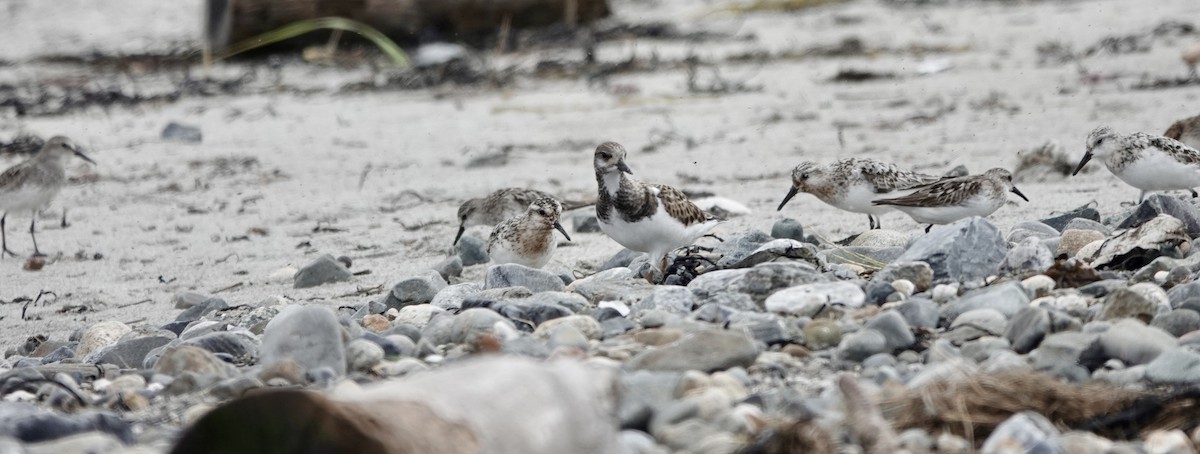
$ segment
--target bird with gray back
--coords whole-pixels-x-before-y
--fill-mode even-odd
[[[34,245],[34,256],[42,255],[37,245],[35,233],[36,213],[52,201],[66,183],[65,160],[73,155],[94,164],[69,138],[57,136],[48,140],[34,156],[9,168],[0,175],[0,211],[4,211],[0,218],[0,258],[5,254],[16,256],[7,246],[5,222],[9,213],[30,211],[32,218],[29,231]]]

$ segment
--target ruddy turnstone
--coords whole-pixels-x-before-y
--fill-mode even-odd
[[[551,197],[543,197],[534,201],[523,214],[507,219],[495,227],[490,236],[487,251],[495,264],[514,263],[533,268],[540,268],[549,262],[557,246],[552,229],[557,229],[567,240],[572,241],[559,222],[562,209],[560,202]]]
[[[1170,126],[1163,135],[1166,137],[1176,140],[1194,149],[1200,150],[1200,115],[1177,121]]]
[[[825,167],[812,162],[803,162],[792,171],[792,187],[777,207],[778,212],[799,192],[805,192],[813,195],[827,204],[846,211],[868,214],[869,228],[876,229],[882,226],[877,216],[892,210],[889,206],[872,204],[872,200],[886,195],[899,196],[906,195],[914,187],[935,182],[941,177],[904,170],[895,165],[871,159],[845,158]]]
[[[1140,190],[1139,203],[1143,200],[1146,193],[1150,191],[1188,189],[1195,198],[1198,194],[1193,188],[1200,185],[1200,152],[1172,138],[1138,132],[1126,135],[1119,134],[1110,128],[1101,126],[1091,132],[1086,141],[1087,150],[1072,175],[1076,175],[1093,156],[1102,159],[1107,168],[1122,181]]]
[[[594,154],[594,165],[598,186],[598,198],[596,204],[596,212],[602,231],[619,244],[631,250],[648,253],[652,263],[659,263],[659,270],[665,279],[667,254],[678,248],[691,245],[696,239],[704,235],[720,221],[693,204],[681,191],[666,185],[644,183],[627,176],[633,173],[625,161],[626,149],[616,142],[605,142],[597,147]]]
[[[34,245],[34,256],[42,255],[37,245],[35,233],[36,213],[50,203],[66,183],[64,160],[72,155],[78,156],[91,164],[95,162],[82,153],[79,148],[66,137],[57,136],[48,140],[34,156],[9,168],[0,175],[0,208],[4,213],[0,218],[0,257],[4,254],[17,256],[7,248],[5,228],[5,221],[8,214],[15,211],[29,211],[33,214],[29,231]]]
[[[891,206],[907,214],[919,223],[928,223],[926,233],[935,224],[946,224],[961,219],[973,216],[988,216],[1004,205],[1007,200],[1007,192],[1012,192],[1028,202],[1027,198],[1013,185],[1011,172],[1002,168],[994,168],[982,174],[945,179],[919,187],[911,193],[902,197],[874,200],[872,204]]]

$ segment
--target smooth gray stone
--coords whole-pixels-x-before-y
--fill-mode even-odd
[[[448,285],[435,270],[427,270],[421,274],[406,279],[394,285],[384,301],[389,308],[399,309],[409,305],[430,303],[441,289]]]
[[[627,362],[625,366],[626,370],[678,371],[697,370],[708,372],[723,370],[738,366],[747,367],[752,364],[759,353],[757,344],[753,338],[742,332],[715,330],[705,330],[686,335],[677,341],[640,353]]]
[[[136,369],[141,367],[148,353],[152,350],[167,344],[173,339],[162,336],[151,336],[121,341],[91,354],[84,360],[88,364],[112,364],[122,368]]]
[[[865,328],[849,334],[843,337],[837,348],[837,357],[842,360],[858,362],[876,354],[888,351],[888,340],[881,332],[869,328]]]
[[[261,364],[269,365],[285,359],[293,359],[306,369],[329,367],[340,376],[345,373],[345,359],[341,328],[334,312],[327,307],[311,305],[287,307],[268,323],[264,331],[261,349]]]
[[[900,312],[888,310],[881,313],[869,320],[864,326],[868,329],[872,329],[877,331],[883,335],[886,341],[886,349],[890,351],[908,347],[915,343],[915,338],[908,323]]]
[[[298,289],[315,287],[329,283],[347,281],[352,279],[353,275],[342,263],[330,255],[325,254],[306,265],[296,272],[293,278],[294,282],[294,288]]]
[[[458,242],[456,247],[463,266],[470,266],[490,262],[490,257],[487,251],[486,240],[481,239],[470,235],[464,235]]]
[[[790,218],[784,218],[775,222],[772,226],[770,236],[777,239],[785,238],[803,242],[805,239],[803,226],[798,220]]]
[[[1049,312],[1041,308],[1028,306],[1019,310],[1008,322],[1003,335],[1012,345],[1012,349],[1017,353],[1024,354],[1030,352],[1038,346],[1050,331],[1051,325],[1051,320]]]
[[[933,229],[927,234],[918,238],[896,261],[901,262],[911,262],[918,261],[927,263],[933,271],[933,283],[975,282],[980,281],[994,273],[1007,252],[1008,246],[998,229],[983,217],[972,217]]]
[[[1152,361],[1148,363],[1145,372],[1145,378],[1150,382],[1156,384],[1192,384],[1200,382],[1200,354],[1185,347],[1176,347],[1164,352]]]
[[[1200,313],[1190,309],[1175,309],[1170,311],[1158,314],[1152,321],[1150,325],[1161,329],[1167,332],[1173,336],[1178,337],[1193,331],[1200,330]]]
[[[905,319],[910,326],[921,328],[934,328],[937,326],[940,316],[938,304],[930,300],[922,298],[911,298],[895,308]]]
[[[996,286],[985,287],[967,292],[958,298],[942,306],[940,313],[943,318],[951,322],[961,314],[972,310],[986,308],[994,309],[1007,317],[1012,317],[1021,309],[1029,305],[1030,299],[1028,294],[1019,282],[1007,282]]]
[[[532,268],[517,264],[502,264],[489,267],[485,276],[484,288],[489,289],[520,286],[527,288],[534,293],[546,291],[560,292],[565,290],[565,285],[559,277],[555,274],[544,270]]]

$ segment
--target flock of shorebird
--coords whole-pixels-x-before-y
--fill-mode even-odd
[[[981,174],[950,177],[927,175],[871,159],[844,158],[826,166],[807,161],[793,168],[790,188],[776,210],[780,210],[801,191],[839,209],[868,215],[869,229],[881,228],[878,216],[895,209],[930,227],[973,216],[988,216],[1005,204],[1009,192],[1028,200],[1013,184],[1011,172],[997,167]],[[665,277],[668,254],[697,240],[721,221],[692,203],[684,193],[668,185],[645,183],[633,178],[624,146],[607,141],[597,147],[592,158],[598,187],[595,209],[602,232],[627,249],[647,253],[659,276]],[[1106,127],[1095,128],[1086,138],[1086,152],[1073,173],[1074,176],[1093,158],[1100,159],[1115,176],[1142,192],[1166,190],[1192,190],[1200,183],[1200,116],[1177,121],[1161,136],[1139,133],[1122,135]],[[469,226],[481,225],[494,226],[486,246],[494,263],[515,263],[539,269],[550,261],[557,244],[554,229],[571,241],[559,221],[564,205],[555,197],[534,189],[506,188],[482,198],[468,200],[458,208],[459,228],[455,245]],[[10,212],[32,212],[30,230],[35,256],[40,256],[35,234],[36,213],[47,206],[66,183],[64,161],[73,154],[92,163],[68,138],[60,136],[49,139],[36,155],[0,173],[0,255],[17,255],[8,249],[4,223]]]

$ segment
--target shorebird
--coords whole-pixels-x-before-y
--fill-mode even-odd
[[[678,248],[691,245],[695,240],[704,235],[720,221],[693,204],[682,192],[670,186],[644,183],[630,177],[632,171],[626,163],[626,149],[616,142],[605,142],[597,147],[594,154],[594,165],[598,187],[598,198],[596,204],[596,212],[602,231],[615,241],[628,249],[649,254],[652,264],[658,262],[658,268],[664,279],[667,265],[667,254]]]
[[[926,233],[935,225],[947,224],[970,216],[988,216],[1004,205],[1007,200],[1007,193],[1012,192],[1028,202],[1027,198],[1013,185],[1011,172],[1002,168],[993,168],[982,174],[945,179],[918,188],[907,196],[875,200],[872,204],[891,206],[906,213],[917,222],[931,224],[925,229]]]
[[[525,188],[510,187],[497,190],[484,197],[469,199],[461,204],[457,213],[457,217],[460,222],[460,227],[452,244],[456,245],[467,228],[478,225],[494,226],[507,219],[523,214],[531,204],[542,198],[551,198],[559,201],[563,211],[567,211],[594,204],[594,202],[580,201],[564,201],[540,190]]]
[[[514,263],[533,268],[540,268],[549,262],[556,248],[556,243],[552,229],[557,229],[568,241],[572,240],[558,221],[562,210],[560,202],[551,197],[542,197],[531,204],[525,213],[508,219],[497,225],[491,233],[488,243],[488,253],[495,264]]]
[[[6,254],[16,257],[14,253],[7,248],[5,221],[9,213],[28,210],[33,214],[29,232],[33,241],[34,256],[42,256],[36,241],[35,228],[37,211],[43,208],[50,203],[66,183],[64,160],[72,155],[77,156],[90,163],[95,164],[92,160],[82,153],[80,149],[66,137],[56,136],[47,141],[34,156],[9,168],[0,175],[0,208],[4,213],[0,218],[0,256]]]
[[[1126,135],[1119,134],[1110,128],[1102,126],[1092,131],[1086,139],[1086,151],[1072,175],[1076,175],[1092,157],[1100,158],[1109,170],[1122,181],[1140,190],[1138,202],[1142,201],[1147,192],[1165,190],[1189,190],[1194,198],[1198,194],[1193,188],[1200,186],[1200,152],[1172,138],[1138,132]]]
[[[895,196],[907,195],[913,187],[938,181],[941,177],[904,170],[895,165],[871,159],[844,158],[826,167],[809,161],[799,164],[792,172],[792,186],[778,207],[779,212],[798,192],[805,192],[813,195],[827,204],[846,211],[868,214],[870,229],[882,228],[878,216],[891,210],[889,206],[872,204],[872,200],[888,195]]]
[[[1194,149],[1200,150],[1200,115],[1183,119],[1175,122],[1164,132],[1164,136],[1178,141]]]

